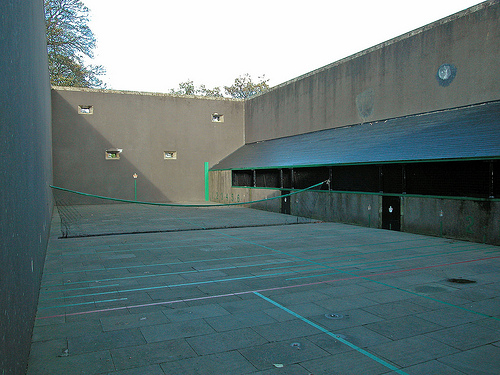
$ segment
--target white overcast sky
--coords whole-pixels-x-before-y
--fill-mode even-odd
[[[93,63],[102,65],[108,70],[104,80],[110,89],[153,92],[167,92],[190,78],[197,85],[204,84],[208,87],[231,85],[236,77],[248,73],[255,79],[264,74],[274,86],[462,10],[482,2],[475,0],[313,0],[306,1],[251,0],[82,0],[90,10],[91,18],[90,24],[98,43]]]

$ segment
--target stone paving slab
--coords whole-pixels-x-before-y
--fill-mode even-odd
[[[165,374],[190,374],[194,375],[217,374],[232,374],[236,375],[252,373],[255,368],[242,354],[236,350],[230,351],[191,358],[182,361],[178,361],[162,364],[161,366]]]
[[[442,358],[440,362],[457,369],[467,374],[474,375],[486,374],[498,372],[500,368],[500,357],[498,354],[498,347],[491,345],[486,345],[458,353]]]
[[[141,332],[148,343],[157,342],[180,338],[195,337],[201,335],[207,335],[215,332],[211,325],[202,320],[194,320],[192,321],[185,321],[159,325],[149,326],[141,328]]]
[[[424,335],[387,342],[369,347],[371,352],[382,358],[390,358],[392,362],[403,368],[411,366],[420,363],[429,361],[434,359],[438,356],[445,356],[457,353],[459,350],[448,345],[442,343]]]
[[[426,362],[417,365],[409,367],[404,370],[408,373],[416,375],[441,374],[439,375],[464,375],[469,374],[456,369],[436,360]]]
[[[202,355],[218,353],[260,345],[267,343],[268,341],[257,332],[250,328],[242,328],[244,329],[234,330],[224,332],[188,338],[187,340],[191,347],[195,350],[198,355]]]
[[[161,311],[152,312],[139,314],[121,314],[117,316],[103,317],[100,319],[100,323],[104,332],[118,330],[128,329],[153,325],[154,326],[171,322]]]
[[[118,375],[164,375],[164,373],[160,365],[148,365],[150,366],[138,367],[120,371],[115,371],[109,374]]]
[[[298,342],[301,344],[300,349],[291,346],[299,340],[288,341],[270,342],[263,345],[242,349],[240,351],[244,357],[248,359],[252,364],[256,368],[260,370],[272,369],[276,364],[280,364],[287,366],[297,363],[320,358],[328,357],[330,354],[306,339],[302,339]]]
[[[116,370],[128,369],[138,367],[142,367],[153,364],[160,364],[188,358],[196,357],[196,354],[186,341],[185,339],[178,339],[174,340],[170,340],[127,347],[123,348],[119,348],[111,350],[111,353]]]
[[[300,364],[310,373],[317,375],[328,375],[359,374],[370,374],[374,375],[385,374],[387,373],[387,368],[354,350],[304,362]]]
[[[500,366],[500,249],[494,246],[332,223],[318,223],[285,215],[240,208],[236,210],[187,210],[115,205],[114,222],[109,222],[109,206],[84,206],[86,220],[79,225],[91,233],[137,233],[60,239],[59,219],[55,213],[42,283],[28,371],[29,375],[86,374],[128,375],[193,374],[273,374],[304,375],[315,374],[497,374]],[[196,230],[187,230],[187,220],[197,224]],[[468,279],[470,283],[455,282],[449,279]],[[237,218],[239,227],[229,228],[231,224]],[[200,230],[207,223],[211,223],[212,229]],[[142,233],[150,228],[158,233]]]

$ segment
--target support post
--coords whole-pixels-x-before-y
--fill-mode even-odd
[[[205,177],[205,201],[209,201],[209,163],[207,162],[204,163]]]
[[[137,173],[134,173],[133,177],[134,179],[134,198],[136,202],[137,200],[137,180],[138,176]]]

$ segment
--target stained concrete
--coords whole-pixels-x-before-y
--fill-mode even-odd
[[[169,95],[165,94],[74,88],[57,87],[52,90],[53,131],[54,149],[54,185],[69,189],[116,198],[160,202],[202,201],[205,196],[205,161],[211,166],[244,144],[244,104],[242,100]],[[112,149],[121,150],[119,159],[107,160],[104,152]],[[81,196],[70,196],[72,204],[93,203]],[[81,114],[78,109],[81,105],[92,106],[92,114]],[[224,122],[212,122],[213,113],[224,114]],[[176,158],[165,159],[164,152],[176,152]]]
[[[375,46],[286,82],[261,95],[251,98],[245,102],[245,128],[246,142],[250,143],[337,127],[381,120],[494,100],[498,100],[498,79],[500,68],[498,63],[500,39],[499,19],[500,15],[500,3],[496,0],[484,2]],[[438,71],[444,65],[448,65],[451,71],[449,79],[444,82],[439,78]]]

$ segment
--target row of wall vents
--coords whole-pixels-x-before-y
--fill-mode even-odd
[[[78,108],[78,114],[85,115],[92,115],[94,112],[94,107],[91,105],[79,105]],[[224,114],[214,113],[211,116],[211,121],[215,123],[223,123],[224,121]]]
[[[105,151],[105,159],[108,160],[119,160],[120,156],[123,151],[122,149],[109,149]],[[176,160],[177,158],[177,151],[164,151],[163,154],[163,158],[166,160]]]

